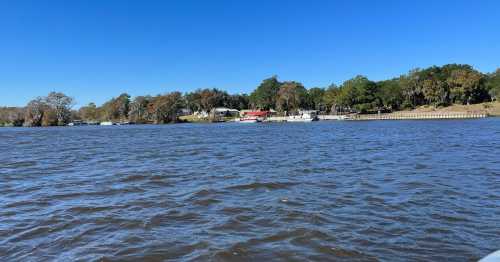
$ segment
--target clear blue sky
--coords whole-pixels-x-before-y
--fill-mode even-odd
[[[79,106],[93,101],[99,104],[123,92],[135,95],[163,93],[176,90],[183,92],[206,87],[216,87],[233,93],[250,92],[266,77],[277,75],[283,80],[300,80],[306,87],[323,86],[341,82],[358,74],[363,74],[374,80],[381,80],[402,74],[413,68],[450,63],[467,63],[484,72],[494,71],[500,64],[500,1],[493,0],[475,1],[470,0],[410,1],[313,0],[309,1],[277,0],[187,1],[63,0],[0,0],[0,105],[17,106],[23,105],[36,96],[46,95],[49,91],[61,91],[75,98]]]

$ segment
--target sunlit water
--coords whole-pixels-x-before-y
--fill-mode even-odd
[[[500,247],[500,118],[476,120],[340,122],[327,122],[287,124],[183,124],[176,125],[13,129],[0,128],[0,255],[2,261],[143,260],[256,261],[283,260],[299,261],[358,260],[362,261],[383,260],[467,261],[477,259]]]

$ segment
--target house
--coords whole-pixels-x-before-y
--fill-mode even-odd
[[[227,108],[223,107],[220,107],[212,109],[211,114],[212,114],[216,117],[235,117],[239,116],[240,112],[238,110],[234,109]]]
[[[178,116],[187,116],[193,114],[191,110],[188,108],[182,108],[184,109],[180,109],[178,112]]]

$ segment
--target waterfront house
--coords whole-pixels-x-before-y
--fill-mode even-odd
[[[240,112],[238,110],[224,107],[220,107],[212,109],[211,114],[216,117],[235,117],[239,116]]]

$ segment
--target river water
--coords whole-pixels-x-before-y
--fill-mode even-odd
[[[477,259],[500,248],[500,118],[477,120],[330,122],[284,124],[180,124],[176,125],[51,128],[0,128],[0,255],[2,261],[165,261],[282,261],[377,261],[468,261]]]

